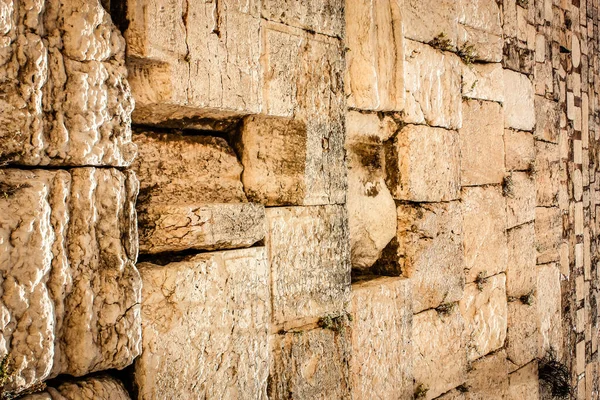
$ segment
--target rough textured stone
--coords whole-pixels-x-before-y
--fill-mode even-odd
[[[344,0],[303,0],[299,1],[293,0],[263,0],[262,5],[261,14],[265,18],[285,24],[302,28],[311,31],[333,36],[341,37],[343,32],[344,22]]]
[[[463,122],[462,127],[459,131],[461,159],[461,182],[462,186],[471,185],[479,185],[495,183],[501,183],[504,176],[504,153],[502,108],[499,103],[475,100],[465,100],[463,104]]]
[[[509,394],[508,399],[513,400],[531,399],[536,400],[539,398],[539,383],[537,362],[534,361],[509,375]]]
[[[457,24],[459,16],[459,2],[452,0],[405,0],[402,8],[404,25],[404,30],[406,38],[411,39],[425,43],[429,42],[442,33],[455,48],[457,41]]]
[[[532,296],[528,301],[532,304],[526,304],[519,298],[513,300],[508,303],[508,327],[506,349],[506,355],[509,360],[518,367],[525,365],[537,357],[539,352],[539,339],[537,319],[538,301],[535,297],[535,292],[530,292]]]
[[[425,399],[430,400],[463,383],[465,379],[467,366],[466,345],[466,338],[464,330],[464,322],[458,309],[454,307],[448,312],[441,314],[434,310],[425,311],[413,316],[413,354],[415,387],[421,386],[427,389]]]
[[[399,2],[387,0],[380,1],[346,0],[346,44],[349,50],[346,54],[347,69],[346,82],[346,91],[348,95],[348,106],[370,110],[402,110],[404,105],[404,52]]]
[[[506,163],[506,168],[508,171],[523,170],[531,170],[532,167],[537,169],[537,163],[534,142],[534,136],[529,132],[506,129],[504,132],[504,136]]]
[[[139,227],[140,253],[149,253],[172,252],[194,249],[209,250],[248,247],[265,238],[265,214],[263,205],[251,203],[237,203],[235,204],[176,205],[157,205],[152,208],[152,213],[141,213],[138,221]]]
[[[536,115],[534,103],[534,93],[532,84],[527,76],[510,70],[504,69],[504,105],[505,127],[508,128],[530,131],[535,127],[536,119]]]
[[[245,119],[238,138],[235,142],[244,168],[242,179],[246,193],[251,200],[268,205],[311,205],[337,203],[343,203],[345,198],[346,182],[344,156],[344,138],[343,131],[328,132],[312,129],[302,122],[285,118],[254,116]]]
[[[406,96],[404,114],[404,121],[408,123],[426,124],[433,126],[454,129],[460,128],[462,116],[461,111],[461,70],[459,57],[451,53],[439,51],[429,46],[410,40],[405,40],[405,82]],[[436,0],[436,5],[431,5],[435,9],[440,9],[441,7]],[[419,0],[420,4],[429,3]]]
[[[560,257],[559,252],[562,235],[562,219],[560,209],[555,207],[536,207],[535,225],[536,237],[537,259],[537,264],[543,264],[554,261],[558,261]]]
[[[535,135],[538,139],[554,143],[558,143],[559,135],[560,113],[559,106],[555,101],[549,100],[541,96],[535,95],[535,104],[536,124]]]
[[[477,63],[463,67],[462,78],[462,93],[464,97],[475,99],[486,100],[500,102],[504,102],[503,71],[500,63],[485,63],[481,64]]]
[[[146,263],[138,264],[143,281],[142,309],[143,353],[136,361],[134,376],[140,399],[170,398],[175,399],[186,399],[199,397],[214,398],[266,398],[268,371],[269,367],[268,328],[270,321],[269,272],[264,247],[201,254],[162,266]]]
[[[52,399],[61,400],[129,400],[130,396],[121,382],[109,376],[102,375],[88,378],[82,380],[67,382],[60,385],[55,389],[49,389],[48,391]],[[57,397],[57,392],[63,397]]]
[[[458,27],[458,49],[462,51],[469,49],[473,59],[479,61],[497,63],[503,61],[503,48],[504,42],[502,36],[489,33],[468,26],[460,25]]]
[[[469,400],[503,400],[507,398],[509,387],[508,373],[506,359],[506,354],[502,351],[496,353],[482,358],[472,363],[467,378],[465,385],[468,389],[465,397]]]
[[[417,313],[425,309],[438,307],[440,304],[458,301],[462,296],[464,283],[463,272],[464,265],[462,250],[462,221],[460,205],[457,201],[448,203],[412,205],[398,205],[398,256],[402,273],[411,279],[413,286],[413,312]]]
[[[560,183],[561,167],[559,153],[559,146],[554,144],[536,140],[535,145],[536,155],[535,168],[536,196],[537,206],[557,206],[559,193]]]
[[[506,178],[511,183],[505,183],[505,187],[510,186],[509,190],[510,192],[506,199],[507,219],[507,229],[519,225],[535,220],[536,192],[535,183],[531,173],[525,172],[513,172]]]
[[[310,320],[328,315],[340,315],[348,308],[350,289],[350,257],[345,206],[320,206],[312,207],[267,208],[266,212],[267,220],[267,236],[266,241],[271,269],[272,287],[273,321],[277,324],[291,323],[296,320],[300,326],[303,319]]]
[[[0,265],[2,280],[0,353],[9,355],[16,376],[9,389],[23,388],[59,374],[79,376],[96,371],[127,366],[140,352],[140,318],[139,309],[141,282],[134,264],[137,254],[137,237],[134,203],[138,183],[131,173],[124,174],[115,169],[78,168],[71,170],[25,170],[5,169],[0,171]]]
[[[381,114],[372,112],[361,112],[349,110],[346,115],[346,143],[357,142],[376,142],[381,143],[387,141],[398,129],[398,124],[393,118],[388,115],[381,116]]]
[[[411,335],[412,329],[411,284],[410,280],[398,278],[380,278],[371,281],[354,284],[352,288],[352,353],[350,375],[352,394],[354,399],[367,399],[410,398],[413,392],[412,359],[412,350]]]
[[[541,336],[538,357],[544,357],[551,350],[555,351],[555,354],[562,354],[562,339],[561,297],[560,273],[555,263],[551,263],[538,266],[537,293],[538,315],[538,330]]]
[[[386,155],[386,166],[388,178],[388,184],[395,199],[414,201],[446,201],[458,199],[460,187],[459,176],[459,145],[458,134],[454,131],[418,125],[407,125],[397,135],[393,142],[387,146]]]
[[[507,292],[507,296],[519,297],[527,294],[534,290],[536,286],[537,273],[536,268],[536,250],[535,252],[536,241],[534,223],[527,223],[507,231],[508,251],[508,256],[506,272]]]
[[[0,85],[2,93],[0,100],[0,164],[13,163],[32,165],[100,165],[127,166],[135,156],[135,147],[131,142],[131,114],[133,107],[124,64],[125,42],[98,0],[74,0],[46,1],[37,0],[25,2],[4,1],[0,31]]]
[[[503,273],[480,280],[476,283],[472,283],[465,286],[464,295],[460,302],[460,310],[465,321],[468,340],[468,360],[474,360],[502,347],[506,338],[507,324],[507,302],[505,285],[507,281]]]
[[[486,0],[460,0],[458,6],[458,21],[462,24],[479,30],[497,35],[502,35],[503,32],[501,24],[501,11],[499,5],[496,1]]]

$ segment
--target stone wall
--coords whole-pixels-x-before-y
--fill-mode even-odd
[[[548,399],[562,391],[573,399],[597,399],[600,394],[598,363],[598,266],[600,141],[598,0],[0,0],[0,398],[57,399]]]

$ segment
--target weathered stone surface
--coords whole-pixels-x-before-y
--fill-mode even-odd
[[[482,31],[478,29],[458,24],[458,49],[462,51],[468,50],[474,60],[487,62],[498,63],[503,60],[503,47],[504,43],[502,35],[497,35]]]
[[[462,116],[461,111],[461,71],[460,60],[455,54],[439,51],[429,46],[410,40],[405,40],[405,84],[406,94],[404,114],[404,121],[408,123],[424,124],[451,129],[460,128]],[[438,0],[435,5],[430,6],[437,10],[442,8]],[[418,4],[425,4],[429,2],[420,0]]]
[[[534,179],[530,172],[512,172],[506,179],[510,181],[505,181],[505,187],[509,186],[508,190],[510,192],[506,199],[507,219],[507,229],[519,225],[535,220],[536,190]]]
[[[562,235],[562,218],[560,209],[556,207],[536,207],[535,224],[536,237],[537,259],[537,264],[543,264],[554,261],[558,261],[560,257],[559,252]]]
[[[248,247],[262,240],[265,235],[265,214],[263,206],[253,203],[236,203],[234,204],[176,205],[157,205],[153,207],[151,212],[141,212],[138,222],[139,226],[139,245],[141,253],[175,252],[190,249],[212,250]]]
[[[535,135],[538,139],[554,143],[558,143],[559,135],[560,114],[560,110],[558,105],[555,101],[549,100],[541,96],[535,95],[535,104],[536,124]]]
[[[201,397],[212,398],[266,398],[267,382],[269,367],[268,328],[270,320],[269,273],[265,250],[262,246],[253,248],[201,254],[162,266],[146,263],[138,264],[143,281],[142,310],[143,353],[136,361],[134,376],[140,399],[155,399],[160,398],[185,399]]]
[[[485,63],[481,64],[477,63],[463,67],[462,78],[462,91],[463,97],[500,102],[504,102],[503,71],[500,63]]]
[[[531,399],[535,400],[539,399],[539,388],[538,367],[537,362],[534,361],[509,375],[509,394],[508,399],[513,400]]]
[[[506,354],[502,351],[482,358],[472,363],[467,378],[465,385],[469,390],[465,395],[466,399],[471,400],[503,400],[507,398],[509,387],[508,372],[506,360]],[[529,399],[527,396],[521,400]]]
[[[59,374],[79,376],[95,371],[128,366],[140,352],[140,318],[139,309],[141,282],[134,264],[137,254],[137,237],[134,203],[138,183],[131,173],[124,174],[115,169],[78,168],[71,170],[25,170],[5,169],[0,171],[0,262],[2,287],[0,353],[9,355],[16,376],[8,389],[23,388]]]
[[[63,383],[55,389],[50,388],[48,391],[52,399],[61,400],[129,400],[130,396],[121,382],[109,376],[101,375],[100,376],[92,377],[81,380]],[[56,391],[62,397],[57,397]]]
[[[394,133],[398,130],[399,125],[394,118],[388,115],[383,115],[373,112],[362,112],[349,110],[346,115],[346,143],[359,142],[376,143],[382,143],[391,138]]]
[[[412,359],[412,350],[411,335],[412,329],[411,284],[410,280],[399,278],[381,278],[370,281],[354,284],[352,288],[352,314],[353,318],[351,326],[352,346],[352,354],[350,372],[350,377],[353,399],[367,399],[410,398],[413,392]]]
[[[457,199],[459,195],[460,185],[459,142],[457,132],[419,125],[407,125],[397,135],[394,140],[386,149],[386,166],[388,178],[388,184],[395,199],[414,201],[447,201]]]
[[[534,103],[534,96],[533,85],[527,76],[507,69],[504,69],[504,105],[505,127],[508,128],[530,131],[535,127],[536,121],[536,115]]]
[[[312,320],[329,314],[340,315],[347,309],[350,298],[350,257],[345,206],[320,206],[311,207],[266,208],[267,224],[267,236],[266,241],[271,269],[272,287],[273,321],[277,324],[296,323],[301,326],[302,320]]]
[[[495,183],[501,183],[504,176],[504,165],[503,118],[500,104],[493,102],[474,100],[465,100],[463,104],[463,127],[459,130],[461,163],[461,185],[479,185]]]
[[[133,119],[139,123],[159,124],[178,119],[188,119],[192,127],[194,121],[206,117],[224,118],[261,111],[262,89],[260,74],[260,20],[259,1],[240,2],[232,0],[214,2],[189,2],[182,0],[158,0],[148,4],[142,0],[132,0],[127,3],[127,29],[124,34],[128,45],[128,60],[129,78],[136,103]]]
[[[462,189],[463,225],[465,266],[467,275],[467,282],[473,282],[479,275],[490,276],[505,271],[507,256],[507,244],[505,230],[505,200],[499,187],[490,186],[486,187],[466,187]]]
[[[283,400],[318,399],[351,399],[348,361],[350,357],[350,342],[347,327],[337,332],[329,329],[318,329],[274,335],[272,339],[272,356],[269,391],[269,399]]]
[[[445,0],[441,1],[433,0],[405,0],[402,10],[403,14],[404,30],[406,38],[426,43],[443,33],[448,40],[450,40],[451,45],[455,47],[457,43],[457,26],[459,15],[459,2],[451,0]]]
[[[242,179],[248,199],[268,205],[311,205],[337,203],[343,203],[345,198],[346,182],[344,156],[344,138],[343,131],[328,132],[312,129],[302,122],[285,118],[254,116],[245,119],[235,144],[244,167]]]
[[[551,263],[538,266],[537,293],[538,317],[538,330],[541,336],[539,344],[539,350],[538,357],[544,357],[552,349],[557,354],[562,354],[562,330],[561,307],[561,294],[560,273],[556,263]]]
[[[464,284],[463,270],[464,266],[462,250],[462,219],[460,205],[457,201],[448,203],[411,205],[403,204],[398,206],[398,257],[402,273],[411,279],[413,286],[413,312],[417,313],[425,309],[438,307],[440,304],[458,301],[462,296]]]
[[[457,306],[444,313],[438,313],[435,309],[416,314],[413,318],[413,347],[414,377],[415,387],[421,386],[427,390],[425,399],[430,400],[463,383],[465,379],[467,366],[466,345],[466,338],[464,330],[464,322]]]
[[[497,35],[502,35],[503,32],[501,24],[501,11],[497,2],[489,0],[460,0],[458,6],[458,21],[462,24],[479,30]]]
[[[537,317],[538,306],[539,302],[534,291],[525,293],[521,296],[528,296],[526,301],[531,304],[527,304],[520,298],[513,299],[508,304],[508,327],[506,349],[506,355],[509,360],[518,367],[525,365],[537,357],[539,352],[539,339]]]
[[[506,163],[506,168],[508,171],[523,170],[527,170],[531,171],[532,166],[537,169],[537,163],[534,142],[534,136],[529,132],[506,129],[504,132],[504,136]]]
[[[507,326],[507,301],[505,285],[507,281],[503,273],[480,280],[476,283],[472,283],[465,286],[464,295],[460,302],[460,310],[465,322],[468,341],[468,360],[474,360],[502,347],[506,338]]]
[[[357,108],[371,110],[402,110],[404,105],[404,54],[402,30],[399,2],[386,0],[376,2],[359,0],[346,0],[345,4],[346,36],[346,44],[349,51],[346,54],[347,71],[346,78],[346,91],[349,95],[347,105]]]
[[[507,296],[518,297],[528,294],[535,289],[537,276],[536,263],[536,241],[534,223],[527,223],[507,231],[508,251],[508,258],[506,271],[507,291]]]
[[[39,0],[27,2],[4,1],[0,31],[0,90],[3,94],[0,103],[0,164],[13,163],[32,165],[100,165],[127,166],[135,156],[135,147],[131,142],[131,114],[133,107],[124,62],[125,42],[98,0],[78,0],[45,2]]]
[[[343,32],[344,22],[344,0],[303,0],[299,1],[295,0],[262,0],[262,6],[261,13],[264,18],[282,23],[288,25],[299,27],[307,30],[333,36],[341,37]]]
[[[560,164],[559,146],[554,144],[536,140],[535,145],[536,155],[535,168],[536,196],[537,206],[557,206],[559,193],[561,169]]]

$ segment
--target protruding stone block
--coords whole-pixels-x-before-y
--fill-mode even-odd
[[[538,306],[539,302],[535,291],[531,291],[513,299],[508,304],[508,327],[506,349],[506,356],[517,368],[523,366],[536,358],[539,353],[539,338],[537,316]]]
[[[508,259],[506,271],[507,291],[507,296],[518,297],[528,294],[535,289],[537,277],[536,262],[536,241],[534,223],[527,223],[507,231],[508,245]]]
[[[562,218],[560,209],[557,207],[536,207],[535,229],[536,233],[537,264],[544,264],[549,262],[558,261],[560,258],[560,246],[562,235]]]
[[[552,350],[557,354],[562,354],[562,329],[561,306],[561,292],[560,273],[558,267],[555,263],[551,263],[538,266],[537,293],[538,315],[538,330],[541,336],[539,344],[539,350],[538,357],[545,357],[548,351]]]
[[[530,132],[507,129],[504,132],[504,136],[506,163],[506,169],[509,171],[521,170],[522,171],[528,171],[532,174],[537,172],[537,164],[536,153],[534,143],[534,137]]]
[[[201,397],[212,398],[266,398],[269,369],[268,329],[270,320],[269,272],[265,249],[260,247],[247,249],[201,254],[162,266],[146,263],[139,264],[143,282],[142,308],[143,354],[136,360],[134,376],[140,399],[154,399],[161,398],[184,399]]]
[[[457,43],[457,26],[459,15],[459,4],[457,1],[447,0],[440,1],[432,0],[405,0],[402,10],[405,27],[404,28],[405,34],[407,38],[424,43],[428,43],[436,37],[443,33],[454,47]]]
[[[510,128],[527,131],[532,131],[536,123],[536,115],[534,103],[534,96],[533,85],[527,76],[507,69],[504,69],[504,105],[505,127]]]
[[[509,375],[509,395],[508,399],[513,400],[519,400],[526,399],[539,400],[539,386],[538,367],[537,362],[533,361],[525,366]]]
[[[477,63],[463,67],[462,78],[463,76],[462,89],[463,97],[483,100],[494,101],[502,103],[504,100],[504,93],[503,70],[500,63]]]
[[[352,285],[352,313],[353,319],[351,324],[352,340],[352,354],[350,372],[350,378],[353,397],[357,399],[382,398],[410,398],[413,392],[412,357],[412,345],[411,338],[413,317],[411,303],[412,293],[410,280],[399,278],[381,278]]]
[[[331,36],[342,37],[344,24],[344,0],[303,0],[299,1],[295,0],[263,0],[262,5],[261,14],[264,18],[291,26],[299,27],[309,31],[320,33]]]
[[[557,145],[541,141],[535,141],[535,147],[536,153],[535,170],[536,196],[537,206],[542,206],[546,207],[553,206],[558,206],[561,170],[559,150],[559,145]]]
[[[558,103],[552,100],[546,99],[545,97],[536,95],[535,98],[535,103],[536,125],[535,134],[536,138],[547,142],[558,143],[560,128],[559,129],[560,121],[560,109]]]
[[[513,172],[507,176],[504,184],[505,190],[509,192],[506,201],[507,217],[507,229],[519,225],[535,220],[536,198],[536,191],[534,178],[530,172]]]
[[[473,362],[469,371],[465,385],[468,390],[465,397],[470,400],[502,400],[507,398],[509,387],[508,371],[506,359],[506,354],[503,350],[498,352],[481,358]]]

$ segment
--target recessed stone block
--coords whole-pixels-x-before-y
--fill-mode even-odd
[[[561,169],[560,165],[559,146],[554,144],[536,140],[535,145],[536,154],[535,169],[536,195],[537,206],[557,206],[559,194]]]
[[[532,131],[536,123],[536,115],[534,103],[534,93],[532,84],[527,75],[522,74],[506,69],[504,71],[504,107],[505,127],[510,128],[527,131]]]
[[[508,372],[506,358],[506,354],[503,350],[498,352],[481,358],[473,362],[469,371],[465,385],[468,389],[465,397],[470,400],[503,400],[507,398],[509,386]]]
[[[506,271],[507,291],[507,296],[519,297],[527,294],[535,289],[537,277],[536,262],[536,241],[534,223],[527,223],[507,231],[508,249],[508,259]]]
[[[537,162],[534,141],[534,136],[529,132],[506,129],[504,132],[504,136],[506,163],[506,169],[509,171],[521,170],[530,172],[532,175],[537,173]]]
[[[560,256],[560,245],[562,237],[562,217],[560,209],[556,207],[536,207],[535,229],[536,233],[537,263],[542,264],[559,260]]]
[[[507,219],[507,229],[519,225],[535,220],[536,198],[536,191],[534,179],[531,173],[527,172],[513,172],[505,179],[510,180],[504,182],[505,188],[509,186],[508,190],[510,192],[506,199]]]

